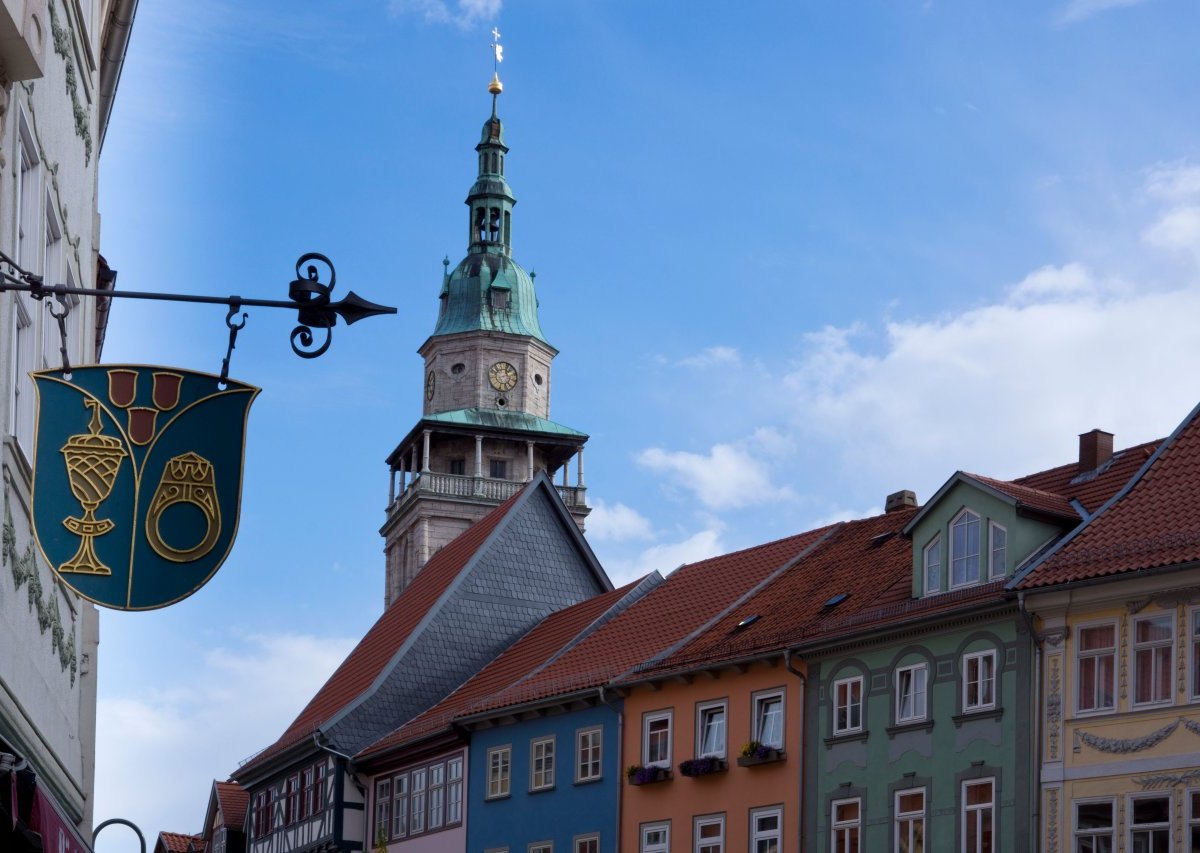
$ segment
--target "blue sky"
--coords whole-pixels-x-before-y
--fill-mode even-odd
[[[707,3],[545,0],[214,0],[142,3],[101,162],[101,246],[124,288],[283,297],[298,254],[321,250],[337,263],[338,287],[399,308],[399,315],[335,330],[331,351],[312,363],[291,355],[283,313],[252,310],[233,357],[233,376],[264,388],[251,416],[239,543],[220,574],[193,598],[159,613],[102,614],[97,819],[126,816],[147,830],[199,831],[210,782],[274,739],[382,609],[385,457],[420,414],[422,369],[415,351],[433,328],[443,255],[455,262],[466,252],[463,199],[474,177],[474,145],[489,110],[490,27],[503,31],[508,176],[516,194],[514,256],[537,274],[543,330],[561,352],[554,365],[553,419],[588,432],[589,539],[615,581],[881,509],[886,493],[910,487],[924,500],[958,468],[1007,478],[1072,460],[1079,432],[1105,427],[1122,446],[1167,434],[1200,397],[1200,142],[1199,7],[1184,0],[1061,0],[1054,2]],[[226,342],[222,309],[123,302],[113,310],[105,358],[218,371]],[[116,830],[105,831],[101,851],[127,849]]]

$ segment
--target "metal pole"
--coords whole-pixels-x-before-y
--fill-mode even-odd
[[[100,824],[94,829],[93,834],[92,843],[94,848],[96,839],[101,831],[110,825],[117,824],[123,825],[129,827],[137,834],[140,844],[141,853],[146,853],[146,843],[145,838],[141,830],[132,822],[123,818],[113,818],[105,821]]]

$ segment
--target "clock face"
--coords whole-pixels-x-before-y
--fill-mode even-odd
[[[506,362],[496,362],[489,370],[489,380],[492,387],[499,391],[506,392],[511,391],[517,383],[518,375],[514,367]]]
[[[434,395],[435,387],[435,375],[433,371],[429,371],[426,378],[425,389],[427,400],[432,400]]]

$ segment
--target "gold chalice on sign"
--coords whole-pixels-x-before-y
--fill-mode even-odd
[[[122,461],[128,455],[118,438],[101,435],[100,402],[87,398],[83,404],[93,410],[88,433],[70,436],[61,451],[64,456],[72,493],[85,509],[83,518],[67,517],[62,524],[72,533],[81,537],[79,549],[73,557],[58,567],[58,571],[98,575],[112,575],[111,569],[99,560],[95,552],[93,539],[112,530],[115,525],[110,519],[95,519],[95,511],[101,503],[109,497]]]

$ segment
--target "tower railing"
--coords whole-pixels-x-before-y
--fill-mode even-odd
[[[431,496],[465,497],[500,502],[507,500],[523,488],[527,481],[517,481],[431,472],[422,472],[417,474],[391,504],[389,514],[397,511],[420,494]],[[586,487],[560,485],[555,487],[568,508],[586,507]]]

